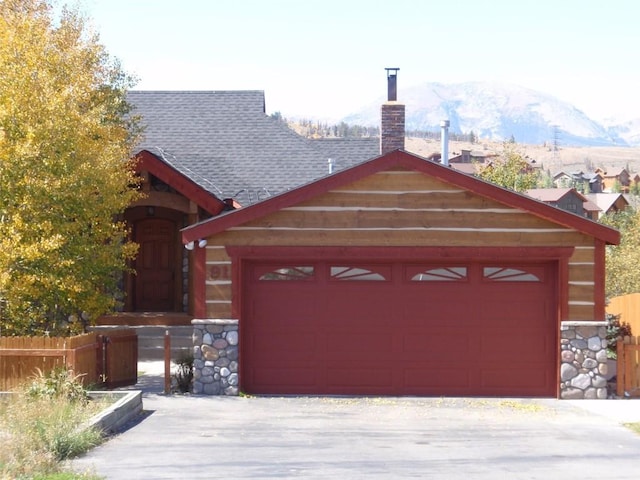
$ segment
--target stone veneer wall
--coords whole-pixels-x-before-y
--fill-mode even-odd
[[[230,319],[219,319],[203,320],[195,319],[191,321],[194,328],[193,339],[194,369],[194,375],[193,394],[238,396],[238,386],[238,320]]]
[[[606,336],[606,322],[590,322],[566,321],[561,323],[560,399],[606,399],[608,395],[606,375],[608,367],[606,349],[607,345]]]

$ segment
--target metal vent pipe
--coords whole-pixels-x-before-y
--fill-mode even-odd
[[[450,124],[449,120],[443,120],[440,122],[441,130],[441,163],[446,166],[449,166],[449,160],[448,158],[449,154],[448,149],[449,151],[449,133],[448,131]]]

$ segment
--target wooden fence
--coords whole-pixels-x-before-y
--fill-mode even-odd
[[[640,292],[611,298],[606,308],[607,313],[615,315],[620,315],[620,321],[628,323],[631,327],[631,331],[632,335],[640,335]]]
[[[627,336],[617,342],[617,365],[616,394],[621,397],[640,397],[640,336]]]
[[[0,337],[0,391],[12,390],[30,379],[37,371],[48,372],[57,368],[65,368],[80,376],[85,386],[100,385],[108,388],[137,383],[137,336],[129,330],[117,330],[107,334],[89,333],[72,337]]]

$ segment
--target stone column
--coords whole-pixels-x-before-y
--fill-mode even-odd
[[[561,325],[560,399],[607,399],[607,377],[606,330],[607,322],[579,321],[563,321]]]
[[[195,319],[191,321],[193,326],[194,381],[193,394],[218,395],[237,396],[239,392],[238,365],[238,320],[232,319]]]

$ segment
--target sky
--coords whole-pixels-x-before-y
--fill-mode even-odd
[[[386,67],[398,67],[398,99],[402,102],[402,89],[432,82],[499,81],[538,90],[570,103],[598,122],[610,117],[619,120],[640,119],[640,2],[634,0],[190,0],[79,0],[75,1],[89,17],[108,53],[120,60],[125,71],[138,77],[137,90],[264,90],[267,113],[279,112],[289,118],[303,117],[336,120],[386,98]]]

